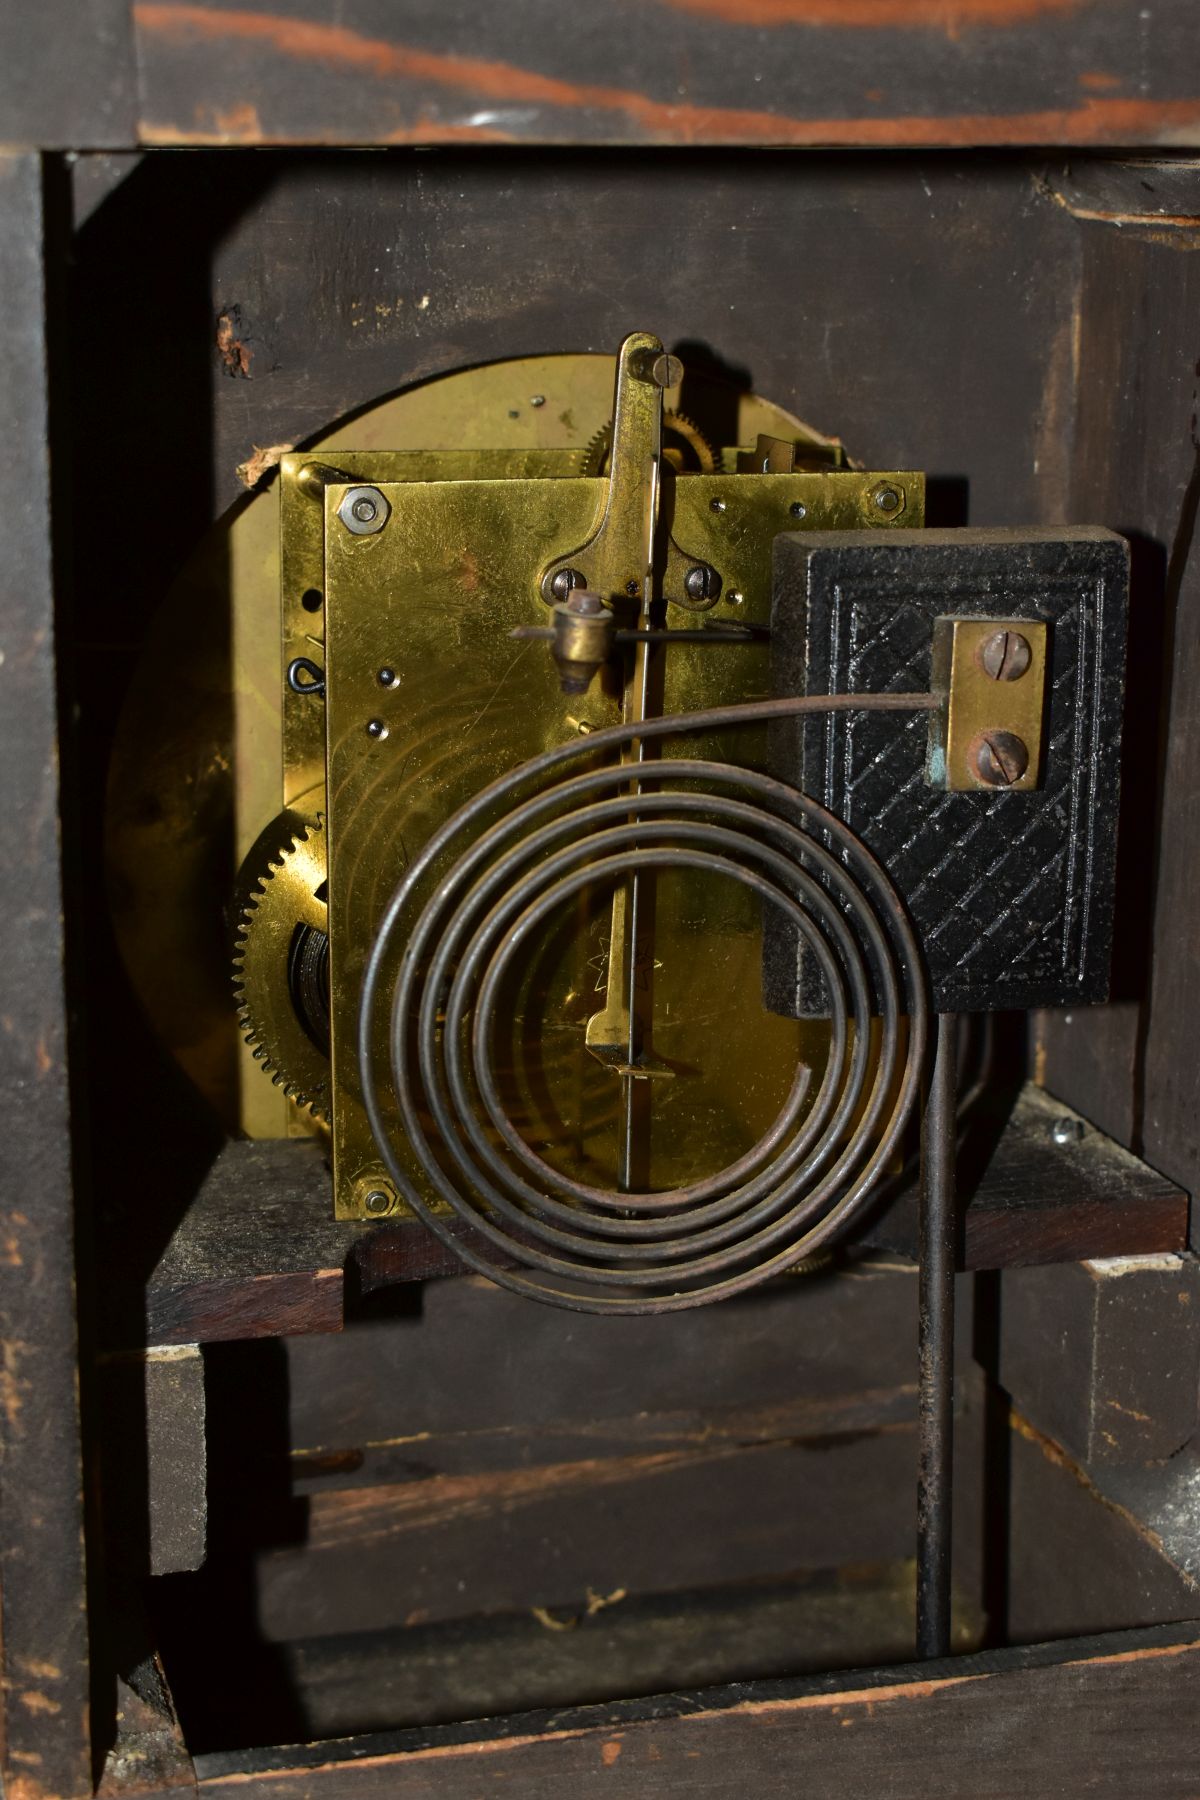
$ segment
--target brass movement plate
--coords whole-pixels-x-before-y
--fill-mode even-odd
[[[338,1216],[362,1217],[367,1193],[389,1192],[359,1097],[355,1041],[362,970],[384,906],[412,854],[448,815],[496,776],[555,744],[620,718],[620,691],[598,680],[584,697],[564,698],[543,644],[510,640],[514,626],[545,622],[538,573],[595,529],[606,496],[601,479],[386,482],[380,457],[347,471],[378,484],[392,512],[382,532],[356,538],[337,519],[343,486],[326,491],[325,623],[335,1191]],[[650,1170],[654,1186],[693,1180],[746,1150],[777,1115],[800,1054],[821,1065],[828,1031],[823,1024],[783,1019],[767,1011],[761,1000],[761,921],[755,899],[742,888],[684,872],[658,881],[654,945],[655,1055],[677,1078],[654,1083]],[[619,1081],[585,1049],[586,1024],[604,1001],[612,926],[611,891],[588,896],[511,997],[512,1035],[505,1072],[513,1118],[541,1153],[583,1179],[611,1182],[617,1153]],[[675,482],[676,518],[686,518],[690,546],[729,576],[720,601],[707,617],[766,626],[770,616],[772,543],[777,531],[807,523],[859,523],[879,479],[841,471],[773,476],[691,476]],[[662,710],[685,710],[764,695],[769,683],[767,645],[755,643],[673,647],[662,661]],[[689,751],[765,765],[765,737],[745,729],[732,737],[689,740]],[[924,509],[921,477],[905,474],[911,524]],[[380,686],[380,669],[395,673],[395,685]]]
[[[116,926],[134,982],[155,1026],[230,1127],[269,1137],[315,1128],[262,1074],[239,1038],[230,998],[227,919],[232,873],[267,822],[285,806],[332,817],[330,906],[350,927],[334,959],[333,1057],[345,1123],[339,1126],[337,1212],[359,1217],[375,1170],[353,1064],[355,979],[383,902],[416,844],[491,776],[568,735],[617,720],[621,698],[610,681],[565,701],[544,646],[509,642],[509,629],[548,620],[537,573],[590,536],[606,483],[579,472],[613,408],[613,356],[533,357],[445,375],[382,402],[283,458],[278,480],[221,520],[172,590],[137,674],[114,758],[108,844]],[[775,1114],[799,1052],[820,1061],[825,1031],[771,1015],[760,1005],[760,918],[741,890],[702,892],[678,876],[662,881],[655,951],[655,1054],[675,1067],[676,1079],[655,1084],[654,1180],[687,1180],[740,1152]],[[673,542],[667,585],[694,556],[710,560],[723,576],[721,597],[700,619],[671,604],[665,624],[769,623],[772,542],[777,531],[922,524],[923,477],[853,470],[835,445],[778,405],[691,372],[664,404],[697,418],[716,448],[718,473],[664,478]],[[596,896],[561,933],[512,1005],[514,1114],[549,1155],[610,1180],[618,1082],[584,1050],[585,1022],[605,1001],[612,895]],[[768,693],[768,649],[759,642],[673,650],[664,659],[659,705],[674,711]],[[298,474],[314,458],[387,492],[393,519],[378,536],[353,539],[333,522],[340,486],[315,499]],[[739,450],[762,436],[796,440],[812,452],[793,473],[737,475]],[[329,670],[328,702],[288,691],[281,674],[298,654]],[[730,739],[690,742],[694,751],[765,765],[766,741],[747,730]],[[881,483],[902,490],[902,505],[887,512],[874,499]],[[388,736],[368,738],[365,723],[381,716]],[[377,683],[383,665],[399,676],[387,693]],[[333,788],[326,793],[326,717]]]

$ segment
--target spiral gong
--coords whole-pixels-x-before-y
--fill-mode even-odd
[[[740,724],[775,709],[767,704],[619,727],[524,764],[453,816],[417,857],[386,907],[365,973],[359,1037],[361,1081],[372,1128],[390,1174],[413,1209],[471,1265],[518,1291],[584,1311],[667,1311],[727,1296],[787,1268],[843,1227],[869,1195],[912,1110],[924,1048],[926,1003],[918,949],[898,898],[881,866],[836,818],[795,790],[747,768],[695,759],[666,759],[645,765],[651,791],[629,796],[629,768],[617,762],[567,774],[572,764],[640,738]],[[581,891],[680,867],[738,883],[792,922],[817,962],[827,997],[830,1037],[821,1081],[801,1062],[778,1115],[750,1149],[717,1174],[668,1191],[616,1191],[566,1179],[522,1139],[504,1105],[491,1050],[506,969]],[[402,1164],[376,1067],[376,1017],[400,943],[387,1009],[390,1083],[405,1141],[450,1217],[430,1207]],[[626,1085],[650,1078],[634,1059],[616,1072]],[[924,706],[924,697],[894,696],[890,707]],[[511,800],[512,808],[475,835],[497,805]],[[871,1021],[877,1011],[882,1029],[873,1053]]]

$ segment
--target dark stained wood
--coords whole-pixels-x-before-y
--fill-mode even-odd
[[[1050,1268],[1009,1270],[1002,1276],[1000,1382],[1023,1413],[1088,1465],[1164,1462],[1195,1434],[1200,1373],[1200,1266],[1189,1257],[1156,1256],[1081,1263]]]
[[[1025,1644],[1065,1633],[1096,1632],[1200,1617],[1200,1586],[1178,1552],[1178,1546],[1166,1547],[1134,1510],[1111,1498],[1106,1488],[1015,1408],[1009,1416],[1006,1591],[1003,1614],[992,1620],[993,1639]],[[995,1508],[1001,1496],[993,1491],[984,1498]]]
[[[256,1560],[257,1614],[264,1637],[275,1642],[515,1611],[535,1606],[567,1612],[584,1606],[589,1592],[647,1594],[714,1588],[731,1581],[769,1580],[787,1571],[900,1561],[912,1552],[916,1422],[883,1423],[884,1409],[860,1406],[846,1405],[844,1435],[797,1420],[797,1436],[789,1442],[784,1417],[768,1423],[751,1415],[749,1441],[714,1434],[713,1443],[465,1474],[309,1493],[305,1544],[262,1552]],[[836,1409],[827,1409],[825,1424],[838,1424]]]
[[[559,1667],[550,1652],[488,1675],[483,1668],[489,1621],[498,1658],[514,1657],[532,1606],[588,1635],[636,1614],[648,1623],[693,1601],[703,1615],[736,1609],[733,1588],[803,1577],[817,1610],[859,1579],[868,1587],[913,1551],[914,1273],[878,1259],[835,1278],[799,1280],[736,1305],[665,1320],[573,1320],[470,1280],[427,1287],[421,1311],[360,1324],[338,1336],[219,1347],[226,1400],[213,1399],[213,1432],[230,1407],[257,1442],[268,1351],[286,1352],[293,1477],[261,1508],[250,1498],[262,1485],[243,1451],[229,1472],[228,1524],[204,1572],[190,1580],[169,1640],[172,1673],[197,1751],[233,1744],[303,1736],[635,1691],[615,1646],[577,1644]],[[977,1632],[982,1595],[996,1636],[1006,1614],[992,1611],[1001,1584],[1014,1630],[1043,1636],[1191,1615],[1198,1599],[1186,1572],[1052,1444],[1004,1411],[1001,1446],[979,1441],[987,1410],[963,1345],[959,1361],[956,1503],[956,1586],[960,1624]],[[211,1691],[207,1669],[239,1608],[253,1609],[243,1668],[257,1701],[232,1719],[226,1690]],[[765,1674],[747,1617],[747,1660],[708,1661],[709,1677]],[[847,1613],[830,1615],[840,1645],[881,1623],[872,1601],[857,1628]],[[281,1717],[277,1681],[283,1666],[293,1687]],[[659,1650],[643,1644],[630,1666],[647,1670]],[[589,1616],[590,1596],[621,1596]],[[998,1557],[1000,1580],[980,1581]],[[793,1670],[808,1661],[799,1637]],[[247,1595],[246,1551],[256,1570]]]
[[[414,1221],[401,1228],[340,1223],[333,1219],[331,1182],[322,1147],[313,1140],[239,1141],[229,1143],[213,1166],[150,1276],[145,1296],[145,1332],[149,1344],[181,1344],[341,1330],[346,1269],[353,1256],[373,1263],[375,1235],[382,1236],[379,1279],[412,1281],[461,1271],[458,1261]]]
[[[1120,1144],[1132,1147],[1136,1140],[1142,1006],[1134,1000],[1115,1000],[1100,1008],[1043,1011],[1030,1016],[1031,1044],[1036,1072],[1063,1100]],[[1118,862],[1117,957],[1124,957],[1129,947],[1129,932],[1122,917],[1128,882],[1123,861]]]
[[[0,366],[4,368],[5,428],[0,441],[0,498],[4,551],[0,566],[0,758],[8,791],[0,832],[0,904],[9,937],[0,1013],[0,1109],[5,1131],[0,1203],[0,1519],[0,1639],[4,1645],[0,1716],[4,1786],[11,1800],[60,1800],[89,1791],[87,1632],[84,1611],[83,1503],[76,1351],[74,1235],[59,827],[60,798],[48,453],[48,387],[41,167],[35,156],[0,155]]]
[[[915,1280],[912,1270],[869,1266],[840,1279],[801,1278],[748,1301],[671,1320],[578,1320],[470,1280],[432,1283],[400,1313],[355,1323],[337,1336],[214,1346],[207,1352],[213,1473],[210,1559],[198,1575],[163,1585],[162,1644],[193,1748],[294,1739],[331,1718],[319,1695],[280,1696],[279,1671],[299,1643],[317,1679],[332,1636],[358,1637],[337,1659],[413,1664],[401,1687],[443,1662],[447,1635],[461,1631],[478,1644],[472,1688],[435,1688],[423,1718],[471,1716],[488,1622],[500,1616],[497,1656],[535,1605],[568,1622],[599,1596],[623,1595],[609,1610],[706,1594],[701,1610],[715,1618],[740,1586],[803,1580],[819,1613],[827,1594],[846,1655],[867,1656],[882,1615],[892,1620],[878,1654],[894,1655],[910,1630],[913,1515]],[[583,1654],[554,1674],[552,1656],[493,1676],[492,1703],[508,1707],[632,1691],[618,1657],[605,1663],[613,1684],[573,1690],[566,1679]],[[978,1585],[977,1506],[964,1479],[959,1574],[967,1624]],[[233,1629],[239,1632],[245,1703],[212,1684],[209,1669]],[[894,1596],[852,1622],[849,1590],[882,1580]],[[707,1678],[765,1672],[712,1645]],[[338,1730],[398,1719],[348,1706]],[[977,1414],[964,1420],[959,1445],[968,1464],[975,1455]],[[368,1686],[376,1706],[393,1678],[381,1665]],[[375,1644],[363,1632],[408,1634],[407,1643]],[[806,1636],[805,1666],[827,1666]],[[976,1395],[969,1377],[961,1390],[965,1408]]]
[[[98,1791],[99,1800],[134,1800],[166,1793],[175,1796],[196,1792],[195,1773],[158,1659],[148,1655],[126,1678],[117,1678],[116,1740],[106,1756]]]
[[[119,441],[118,454],[137,460],[144,442],[170,432],[174,408],[210,401],[212,469],[203,435],[178,446],[190,474],[187,492],[154,514],[136,546],[112,546],[129,599],[144,608],[160,597],[195,535],[209,480],[214,514],[246,496],[236,472],[256,444],[301,443],[388,392],[451,369],[507,357],[592,349],[611,353],[635,320],[644,320],[701,368],[715,365],[844,440],[868,466],[926,468],[939,482],[937,523],[960,523],[966,481],[973,525],[1062,521],[1070,459],[1071,350],[1079,271],[1079,224],[1044,191],[1040,166],[979,158],[967,173],[951,159],[717,154],[532,157],[501,148],[386,155],[269,157],[232,152],[187,159],[152,154],[92,218],[79,244],[80,334],[90,361],[80,430]],[[236,305],[252,356],[250,380],[230,379],[213,342],[217,315]],[[110,348],[129,333],[129,280],[145,298],[136,340],[157,381],[133,385]],[[214,249],[210,267],[187,246],[169,263],[153,250],[183,210]],[[153,500],[176,487],[141,458],[138,463]]]
[[[356,1292],[461,1272],[458,1260],[416,1221],[377,1225],[338,1224],[330,1218],[330,1180],[320,1147],[308,1139],[271,1142],[232,1141],[220,1155],[148,1281],[144,1307],[148,1344],[231,1340],[341,1329],[347,1266]],[[1033,1088],[1025,1088],[984,1169],[967,1187],[961,1267],[979,1269],[1183,1249],[1187,1242],[1187,1197],[1170,1182],[1094,1130],[1066,1148],[1053,1143],[1051,1126],[1069,1110]],[[870,1225],[863,1242],[915,1256],[915,1197],[911,1185]]]
[[[1184,156],[1173,158],[1082,159],[1053,171],[1047,177],[1047,190],[1076,220],[1142,228],[1153,227],[1194,229],[1200,227],[1200,191],[1194,159]]]
[[[206,1554],[207,1477],[204,1365],[199,1346],[187,1345],[121,1352],[101,1358],[101,1403],[103,1412],[102,1477],[107,1563],[128,1578],[198,1569]]]
[[[214,1164],[179,1230],[172,1236],[146,1287],[146,1341],[161,1344],[284,1335],[291,1331],[334,1331],[342,1329],[343,1271],[358,1232],[332,1220],[330,1178],[319,1145],[310,1140],[231,1143]]]
[[[798,1278],[752,1299],[671,1319],[576,1319],[473,1280],[432,1283],[399,1314],[356,1322],[339,1336],[294,1338],[278,1346],[230,1344],[211,1354],[210,1429],[219,1440],[227,1413],[250,1414],[253,1437],[267,1435],[268,1351],[278,1353],[275,1391],[287,1400],[280,1492],[267,1515],[247,1509],[235,1486],[225,1526],[214,1516],[214,1554],[198,1585],[221,1582],[217,1557],[255,1555],[257,1628],[272,1642],[475,1617],[537,1605],[569,1608],[594,1592],[675,1592],[773,1576],[782,1571],[904,1558],[911,1554],[916,1282],[911,1270],[867,1264],[842,1278]],[[246,1482],[252,1473],[242,1452],[230,1473]]]
[[[1057,1121],[1082,1124],[1068,1107],[1033,1085],[1023,1087],[992,1150],[967,1138],[961,1162],[960,1191],[966,1198],[960,1225],[960,1268],[983,1270],[1182,1250],[1187,1246],[1188,1197],[1184,1192],[1096,1129],[1083,1125],[1083,1136],[1060,1146],[1052,1136]],[[869,1227],[864,1241],[916,1256],[916,1197],[909,1189]]]
[[[832,1666],[867,1666],[910,1658],[914,1632],[912,1563],[900,1562],[807,1572],[773,1581],[722,1584],[703,1593],[583,1595],[568,1609],[517,1612],[440,1624],[295,1642],[280,1647],[280,1658],[302,1706],[304,1737],[327,1737],[501,1715],[531,1707],[609,1701],[628,1695],[823,1671]],[[960,1623],[958,1648],[973,1649],[978,1639],[978,1617]]]
[[[1200,1632],[1177,1626],[935,1663],[783,1683],[753,1684],[571,1712],[523,1716],[472,1726],[362,1737],[277,1751],[200,1757],[197,1767],[201,1795],[234,1800],[251,1780],[261,1800],[389,1796],[473,1797],[495,1788],[533,1800],[559,1796],[584,1783],[614,1797],[653,1794],[795,1796],[799,1778],[809,1791],[836,1796],[882,1791],[897,1800],[1011,1800],[1013,1793],[1193,1796],[1200,1687]]]
[[[137,109],[133,38],[129,0],[43,0],[36,9],[15,2],[0,7],[0,142],[16,147],[99,149],[135,145]]]
[[[435,0],[413,0],[399,13],[384,0],[350,0],[333,18],[319,0],[290,0],[269,10],[228,0],[136,0],[133,10],[141,68],[141,141],[160,144],[524,142],[589,144],[943,146],[1046,144],[1176,145],[1200,142],[1200,91],[1191,0],[1160,0],[1152,10],[1115,0],[666,0],[648,16],[602,5],[582,20],[548,0],[500,9],[478,0],[447,13]]]
[[[786,1279],[736,1301],[665,1317],[603,1318],[539,1306],[473,1276],[393,1293],[382,1316],[356,1319],[342,1335],[293,1337],[278,1348],[286,1369],[288,1436],[295,1484],[311,1495],[346,1486],[468,1475],[622,1456],[679,1455],[794,1438],[825,1443],[862,1429],[911,1425],[915,1395],[916,1273],[893,1258],[871,1256],[835,1273]],[[252,1385],[259,1346],[233,1347],[222,1354],[245,1369],[234,1390]],[[969,1282],[963,1282],[963,1310],[969,1312]]]
[[[1194,773],[1200,738],[1200,563],[1194,543],[1200,496],[1200,443],[1196,420],[1200,401],[1193,324],[1200,301],[1200,266],[1194,252],[1200,233],[1200,169],[1193,160],[1080,166],[1051,177],[1047,192],[1077,227],[1083,263],[1075,374],[1077,402],[1069,505],[1075,518],[1098,517],[1130,537],[1133,548],[1127,714],[1119,852],[1114,997],[1125,1004],[1093,1012],[1048,1013],[1038,1024],[1040,1074],[1046,1085],[1190,1190],[1200,1183],[1200,1124],[1193,1045],[1200,990],[1200,948],[1194,928],[1194,872],[1200,841]]]
[[[1190,1580],[1195,1591],[1200,1594],[1200,1442],[1194,1440],[1166,1462],[1142,1465],[1102,1466],[1089,1473],[1097,1488],[1113,1506],[1137,1521],[1140,1531]]]
[[[274,1641],[541,1606],[566,1608],[592,1591],[644,1594],[771,1577],[782,1570],[904,1558],[911,1551],[915,1439],[915,1282],[907,1271],[848,1283],[803,1284],[727,1315],[707,1308],[683,1334],[639,1329],[641,1321],[621,1321],[616,1332],[576,1331],[574,1320],[521,1319],[522,1302],[461,1283],[438,1285],[425,1318],[390,1344],[381,1327],[358,1328],[335,1342],[292,1345],[293,1432],[320,1431],[315,1453],[293,1457],[293,1480],[306,1505],[303,1539],[257,1559],[261,1630]],[[430,1374],[428,1397],[404,1377],[417,1363]],[[318,1365],[328,1374],[324,1403],[311,1384]]]
[[[461,1620],[538,1604],[571,1612],[591,1591],[652,1595],[771,1577],[780,1570],[865,1565],[911,1555],[914,1529],[915,1276],[879,1258],[834,1277],[798,1281],[734,1308],[711,1308],[671,1321],[570,1321],[471,1281],[429,1288],[421,1315],[398,1326],[361,1325],[339,1338],[294,1339],[288,1346],[293,1488],[308,1501],[302,1541],[260,1554],[258,1620],[273,1640],[311,1639],[361,1626]],[[969,1356],[971,1281],[962,1277],[957,1399],[956,1584],[966,1606],[996,1603],[980,1566],[1006,1557],[1009,1612],[1027,1637],[1186,1617],[1200,1606],[1191,1578],[1129,1516],[1107,1505],[1086,1472],[1022,1420],[1003,1419],[1003,1447],[980,1439],[992,1416]],[[1010,1531],[994,1526],[1012,1476]]]

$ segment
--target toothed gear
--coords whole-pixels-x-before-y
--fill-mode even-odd
[[[719,473],[720,463],[718,452],[695,422],[681,412],[665,411],[663,417],[663,455],[679,473]],[[595,433],[580,453],[580,473],[587,476],[597,476],[607,473],[612,443],[612,423],[611,419]]]
[[[328,964],[327,850],[323,818],[284,810],[257,839],[239,871],[236,911],[233,982],[240,1028],[257,1061],[291,1100],[327,1121],[330,1095]]]

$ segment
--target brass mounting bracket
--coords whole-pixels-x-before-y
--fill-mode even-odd
[[[932,655],[932,688],[943,704],[930,713],[930,734],[926,773],[930,785],[948,791],[1032,790],[1040,786],[1048,631],[1045,620],[943,617],[935,620]]]

